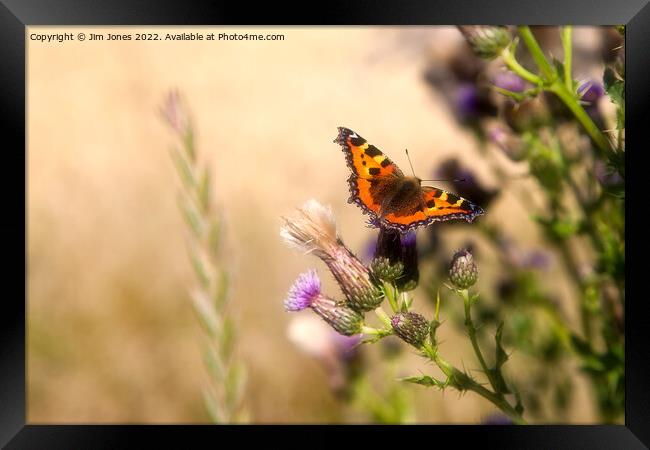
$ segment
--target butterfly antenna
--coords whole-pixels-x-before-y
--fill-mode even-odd
[[[427,182],[436,182],[440,181],[445,182],[464,182],[467,180],[464,178],[460,178],[462,179],[434,179],[422,180],[420,181]]]
[[[405,152],[414,177],[416,177],[414,169],[409,155],[408,149],[405,149]]]

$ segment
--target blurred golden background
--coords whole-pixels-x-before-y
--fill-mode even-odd
[[[243,358],[250,374],[245,399],[255,423],[362,422],[368,420],[332,396],[322,366],[291,343],[286,334],[290,318],[281,304],[296,274],[316,265],[332,295],[339,292],[320,262],[287,249],[279,237],[280,218],[311,197],[332,206],[347,246],[360,253],[374,235],[357,207],[348,203],[347,168],[339,146],[333,143],[337,126],[350,127],[388,154],[406,173],[409,167],[403,150],[408,147],[417,173],[426,179],[441,159],[454,155],[472,169],[487,186],[495,182],[488,168],[477,163],[475,142],[469,132],[459,126],[439,95],[425,85],[421,69],[433,58],[441,57],[462,38],[454,27],[141,28],[28,27],[29,33],[245,32],[285,34],[284,41],[85,42],[45,43],[28,40],[28,187],[28,297],[28,422],[33,423],[208,423],[200,392],[206,376],[201,357],[200,329],[186,291],[194,280],[185,245],[186,229],[177,206],[178,179],[167,150],[173,141],[158,112],[168,90],[178,88],[190,107],[197,132],[197,149],[214,174],[214,195],[225,216],[224,237]],[[409,386],[419,422],[477,423],[495,409],[480,397]],[[525,246],[539,242],[523,210],[506,191],[480,221],[498,221]],[[583,376],[575,372],[575,398],[565,421],[588,424],[597,420]],[[441,327],[443,347],[454,364],[471,359],[471,349],[451,325]],[[430,366],[408,349],[399,374],[406,375],[428,370]],[[514,354],[507,370],[517,371],[528,363]],[[430,311],[421,288],[414,293],[422,311]],[[451,235],[452,244],[462,242],[464,227]],[[574,305],[564,301],[562,307],[569,316],[577,314]],[[480,283],[490,280],[490,267],[483,267]],[[547,275],[557,280],[557,267]],[[560,281],[555,288],[568,290]]]

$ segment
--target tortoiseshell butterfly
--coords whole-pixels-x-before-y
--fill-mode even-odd
[[[434,222],[456,219],[464,219],[470,222],[477,216],[484,213],[482,208],[463,198],[441,189],[421,185],[422,180],[414,176],[405,176],[399,168],[385,155],[380,150],[353,131],[343,127],[338,127],[338,135],[334,142],[341,145],[352,173],[348,180],[351,194],[348,202],[358,204],[365,214],[369,214],[374,218],[371,223],[397,230],[403,233],[421,226],[426,226]]]

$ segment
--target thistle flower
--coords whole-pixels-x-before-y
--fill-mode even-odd
[[[374,309],[381,304],[383,297],[382,291],[373,284],[369,270],[345,245],[340,238],[332,211],[314,200],[309,200],[298,212],[297,216],[291,219],[284,218],[285,223],[280,233],[288,245],[307,253],[312,253],[325,262],[338,283],[346,298],[347,306],[357,311],[368,311]]]
[[[416,242],[416,236],[415,232],[411,232],[403,234],[393,230],[380,227],[375,252],[375,258],[372,264],[373,274],[379,279],[395,283],[400,290],[406,291],[415,289],[419,280],[418,257]]]
[[[284,302],[285,310],[293,312],[303,310],[310,306],[317,300],[321,293],[321,282],[314,270],[310,270],[310,271],[300,274],[290,289],[287,297]]]
[[[420,347],[424,342],[429,332],[429,323],[422,315],[412,312],[405,312],[403,313],[399,313],[391,318],[391,324],[396,335],[406,342],[416,347]]]
[[[503,49],[505,49],[511,41],[512,37],[507,27],[501,26],[481,26],[474,25],[470,26],[457,26],[474,52],[480,57],[486,59],[493,59],[499,55]]]
[[[478,278],[478,271],[472,255],[467,249],[461,249],[456,252],[453,257],[449,274],[451,282],[459,289],[467,289],[475,284]]]
[[[361,329],[363,322],[363,315],[344,305],[322,294],[320,280],[313,269],[300,275],[290,289],[284,304],[286,311],[292,312],[310,308],[340,334],[348,336],[361,333]]]

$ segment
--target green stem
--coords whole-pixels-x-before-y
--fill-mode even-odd
[[[547,86],[546,90],[552,92],[558,96],[574,115],[584,128],[599,149],[603,152],[611,150],[611,145],[606,136],[602,133],[579,103],[572,87],[570,88],[564,83],[560,83],[553,68],[546,58],[542,50],[528,26],[522,26],[518,28],[520,34],[537,65],[544,76],[544,82]],[[570,43],[564,42],[565,50],[570,47]],[[565,73],[570,73],[570,68],[565,65]],[[565,37],[563,34],[563,41]]]
[[[547,60],[542,50],[528,26],[520,26],[518,29],[519,33],[530,52],[535,62],[547,81],[552,82],[555,80],[556,76],[553,68]]]
[[[522,78],[536,85],[541,85],[543,82],[541,78],[534,74],[529,71],[519,64],[514,55],[512,50],[510,46],[502,51],[501,55],[508,68]]]
[[[611,150],[611,146],[609,141],[592,120],[581,105],[578,102],[578,100],[572,91],[569,91],[565,85],[560,83],[554,83],[550,86],[549,90],[557,95],[571,111],[592,139],[599,149],[603,152]]]
[[[377,307],[374,311],[376,315],[379,319],[388,329],[392,329],[391,320],[390,318],[384,311],[381,307]]]
[[[475,353],[479,362],[493,389],[497,391],[496,383],[491,375],[479,346],[476,334],[476,330],[471,317],[471,305],[468,290],[466,289],[459,292],[464,301],[465,319],[465,324]]]
[[[571,73],[572,63],[572,26],[566,26],[562,28],[562,41],[564,53],[564,74],[565,84],[569,91],[573,92],[573,82]]]

